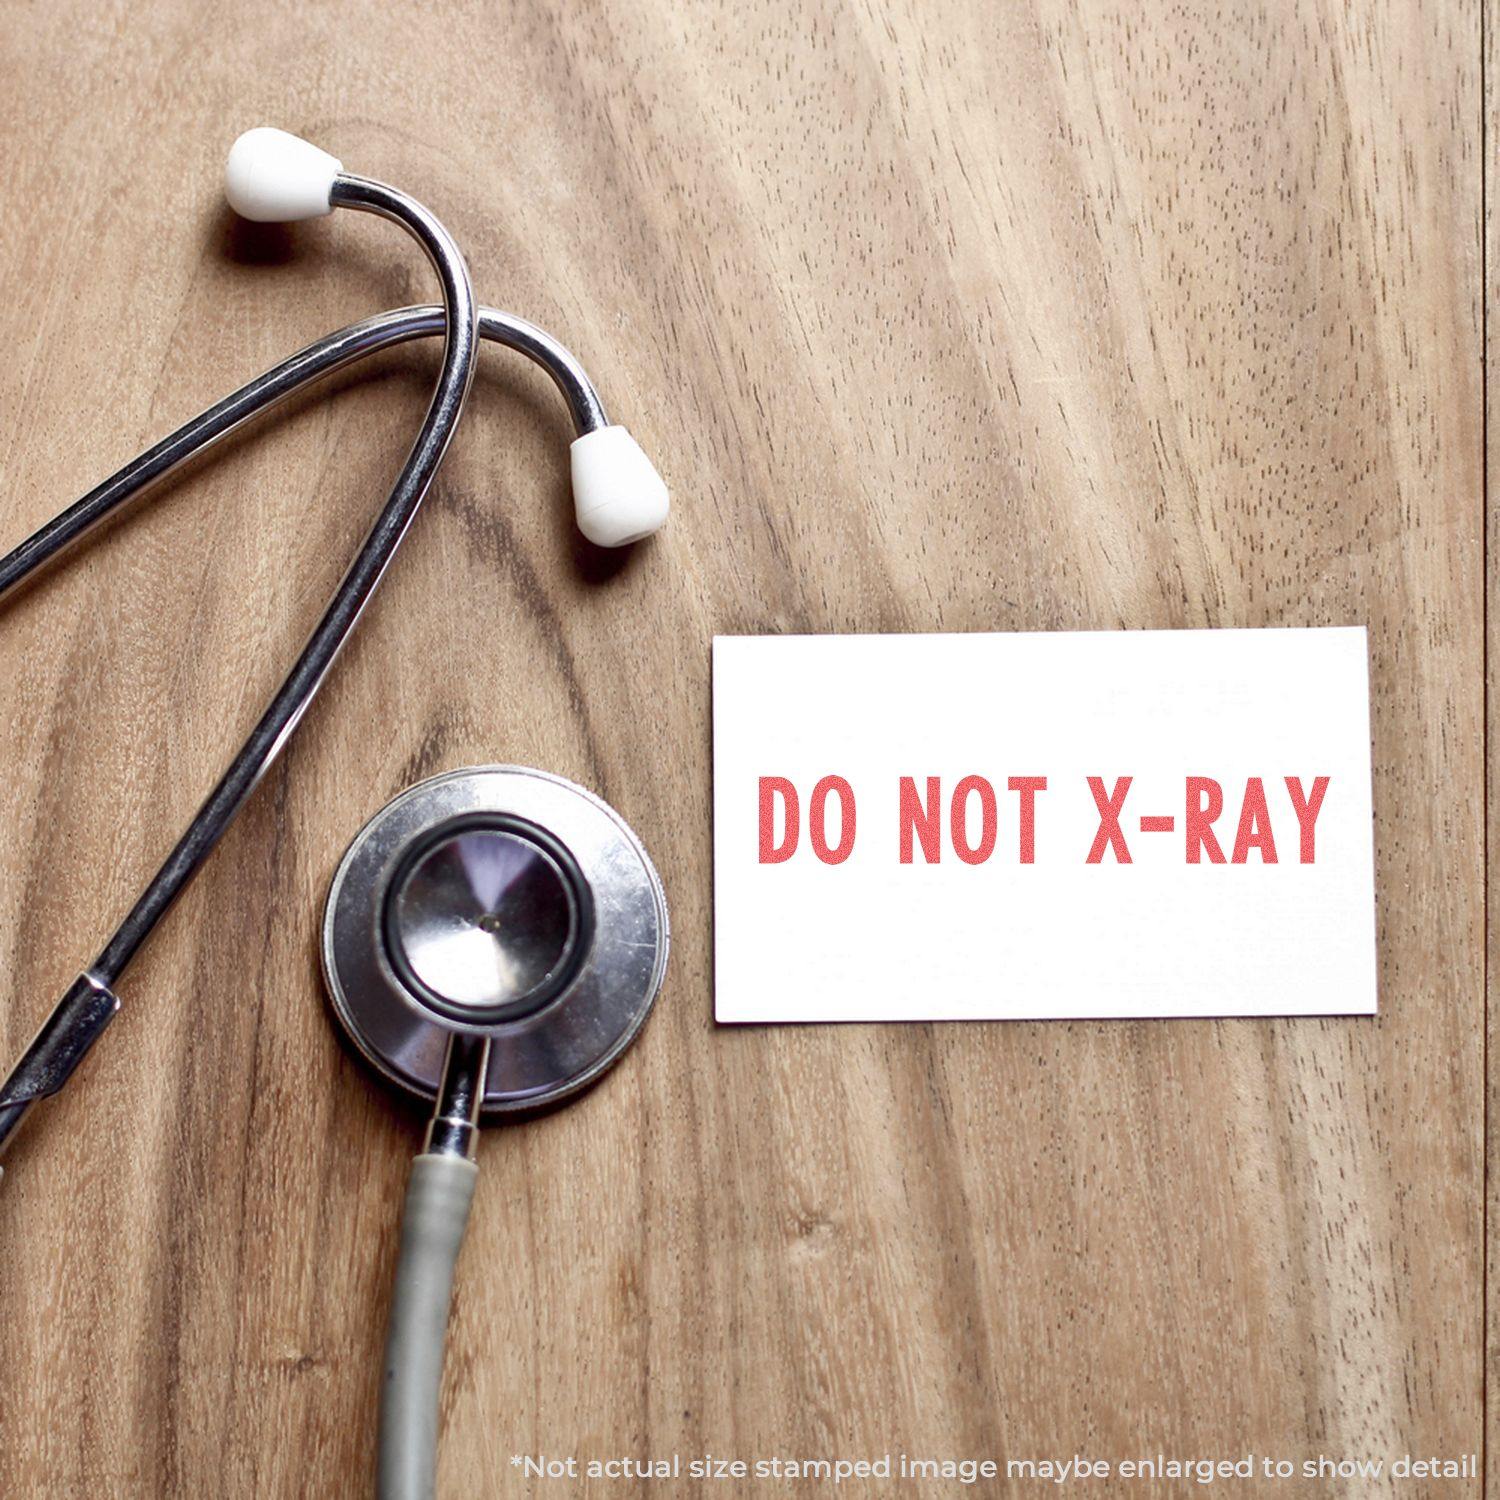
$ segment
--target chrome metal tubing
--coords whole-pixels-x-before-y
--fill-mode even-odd
[[[386,502],[318,625],[271,703],[180,840],[87,972],[88,982],[107,994],[158,921],[181,893],[293,733],[391,561],[437,471],[461,415],[472,379],[477,342],[477,311],[466,265],[451,236],[427,209],[403,193],[371,180],[341,173],[329,195],[332,205],[380,215],[400,225],[420,244],[435,268],[442,288],[446,337],[442,366],[423,422]],[[0,1151],[38,1093],[24,1061],[0,1087]],[[26,1055],[29,1060],[51,1028],[69,1029],[69,997],[64,997]],[[102,1028],[94,1027],[73,1051],[73,1067]]]
[[[424,1154],[454,1156],[472,1161],[476,1155],[480,1113],[485,1091],[491,1045],[491,1037],[454,1032],[448,1039],[442,1077],[433,1116],[428,1126],[423,1149]]]
[[[440,465],[460,417],[472,378],[477,339],[477,312],[466,266],[456,244],[431,212],[405,194],[367,179],[341,174],[330,195],[333,205],[377,214],[405,228],[427,252],[442,285],[447,321],[445,357],[428,410],[388,499],[304,649],[262,717],[176,847],[90,968],[107,985],[113,985],[152,928],[174,901],[289,739],[383,576]]]
[[[429,304],[388,311],[348,326],[312,343],[198,415],[116,472],[0,559],[0,603],[128,503],[249,422],[269,412],[307,386],[382,350],[446,331],[444,308]],[[547,373],[566,402],[578,436],[609,424],[597,390],[574,355],[549,334],[522,318],[483,306],[478,311],[478,336],[523,354]]]

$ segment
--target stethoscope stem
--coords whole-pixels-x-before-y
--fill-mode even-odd
[[[147,936],[170,908],[292,735],[384,574],[431,483],[459,421],[472,379],[477,342],[477,308],[465,263],[455,242],[434,215],[410,196],[368,179],[341,173],[333,183],[330,204],[380,215],[400,225],[421,245],[437,272],[444,302],[445,346],[441,370],[423,422],[386,502],[324,614],[271,703],[160,869],[92,964],[65,997],[0,1090],[0,1152],[36,1099],[59,1090],[119,1005],[112,988]],[[108,999],[108,1014],[86,1029],[75,1024],[70,1002],[82,985]]]
[[[476,1154],[480,1118],[492,1041],[488,1036],[454,1032],[449,1037],[437,1102],[426,1132],[423,1150],[428,1155],[456,1156],[472,1161]]]

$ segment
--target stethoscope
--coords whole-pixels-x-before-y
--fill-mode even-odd
[[[390,1500],[433,1494],[442,1356],[453,1270],[474,1190],[476,1137],[481,1120],[551,1107],[585,1089],[616,1061],[638,1033],[662,984],[669,945],[664,888],[639,840],[615,810],[578,785],[546,773],[508,765],[455,770],[408,788],[366,822],[342,858],[331,883],[322,930],[322,963],[333,1011],[351,1045],[384,1079],[433,1110],[407,1189],[381,1399],[379,1493]],[[292,735],[385,572],[438,470],[466,402],[479,338],[513,347],[547,371],[570,409],[578,435],[571,445],[572,483],[579,529],[599,546],[623,546],[653,533],[667,520],[667,487],[626,429],[609,423],[595,389],[572,354],[525,320],[476,305],[467,269],[453,238],[425,207],[392,187],[344,172],[340,161],[297,137],[263,127],[241,136],[230,152],[225,189],[232,209],[251,221],[292,222],[348,207],[399,223],[424,249],[440,280],[442,306],[404,308],[361,321],[308,346],[160,441],[0,559],[0,601],[137,494],[306,384],[393,344],[442,333],[446,348],[432,399],[389,497],[306,645],[270,705],[159,870],[94,961],[74,981],[0,1088],[0,1153],[36,1103],[62,1088],[119,1008],[115,987],[142,944],[184,889]]]

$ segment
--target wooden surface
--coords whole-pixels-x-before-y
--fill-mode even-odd
[[[1486,1072],[1485,1149],[1487,1170],[1500,1152],[1500,1078],[1491,1060],[1500,1056],[1500,992],[1495,957],[1500,928],[1494,897],[1500,892],[1500,878],[1490,854],[1500,846],[1500,807],[1496,806],[1494,773],[1496,736],[1500,733],[1500,609],[1500,518],[1489,499],[1492,484],[1500,487],[1500,456],[1490,432],[1500,435],[1500,381],[1492,389],[1489,377],[1500,361],[1500,322],[1491,323],[1500,264],[1495,203],[1500,187],[1500,49],[1495,32],[1500,20],[1500,0],[1485,0],[1483,35],[1484,218],[1483,233],[1485,280],[1484,302],[1485,496],[1485,614],[1486,716],[1485,720],[1486,886]],[[1500,1309],[1500,1244],[1490,1230],[1500,1222],[1500,1176],[1486,1171],[1486,1272],[1485,1329],[1487,1493],[1500,1494],[1500,1378],[1490,1379],[1492,1372],[1500,1372],[1500,1327],[1491,1309]]]
[[[1485,1182],[1482,66],[1479,4],[1267,4],[1234,17],[1206,4],[924,4],[195,6],[157,5],[16,3],[0,9],[0,542],[19,538],[142,447],[302,342],[366,312],[432,295],[426,267],[389,226],[343,217],[286,234],[234,227],[219,201],[222,151],[243,126],[274,121],[423,196],[465,244],[481,297],[536,319],[575,348],[674,485],[671,529],[623,561],[587,551],[570,530],[563,413],[539,376],[491,350],[446,470],[388,580],[295,742],[124,985],[125,1009],[77,1087],[39,1116],[10,1156],[0,1199],[0,1495],[353,1495],[366,1492],[393,1224],[417,1124],[341,1051],[324,1012],[314,934],[330,870],[359,823],[413,778],[475,761],[529,762],[596,787],[641,831],[669,886],[676,946],[668,988],[641,1043],[599,1090],[557,1116],[489,1138],[455,1312],[445,1397],[444,1494],[573,1494],[516,1477],[511,1454],[1000,1457],[1484,1455]],[[713,632],[1027,629],[1366,623],[1371,627],[1382,1010],[1379,1020],[715,1030],[710,995],[709,641]],[[0,627],[0,1033],[13,1054],[153,870],[290,663],[403,452],[435,363],[429,347],[388,356],[235,443],[6,609]],[[1381,1485],[1296,1482],[1266,1493],[1370,1495]],[[1458,1482],[1399,1492],[1478,1495]]]

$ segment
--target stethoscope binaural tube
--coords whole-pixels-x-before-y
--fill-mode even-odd
[[[184,889],[295,730],[392,559],[436,473],[461,416],[472,380],[477,343],[477,307],[465,262],[453,238],[432,213],[413,198],[382,183],[349,174],[332,157],[279,132],[254,132],[237,143],[230,162],[230,197],[236,208],[257,218],[256,206],[279,207],[274,192],[259,199],[236,198],[236,152],[242,168],[268,166],[271,187],[290,182],[304,194],[303,201],[287,204],[286,218],[309,217],[340,207],[376,214],[401,226],[421,245],[438,275],[445,319],[443,360],[428,409],[385,504],[309,640],[258,723],[155,876],[95,960],[71,986],[0,1090],[0,1151],[37,1100],[59,1090],[119,1009],[113,987],[147,936]]]

